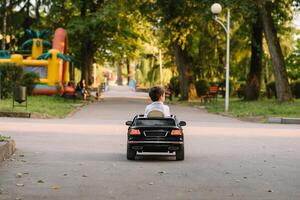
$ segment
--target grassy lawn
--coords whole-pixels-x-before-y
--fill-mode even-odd
[[[9,111],[19,112],[30,112],[34,115],[41,117],[48,117],[61,118],[65,117],[83,103],[81,102],[83,101],[77,100],[74,103],[73,100],[67,100],[65,101],[63,97],[57,96],[29,96],[28,99],[28,107],[27,111],[25,107],[16,107],[12,110],[12,99],[8,99],[2,100],[0,102],[0,112]],[[15,102],[15,105],[19,105],[19,104]],[[21,104],[25,106],[25,103]]]
[[[0,135],[0,142],[4,142],[10,140],[10,138],[11,137],[7,136]]]
[[[230,115],[238,118],[253,119],[257,121],[265,121],[269,117],[295,117],[300,118],[300,99],[295,99],[293,102],[279,103],[274,99],[265,99],[257,101],[251,102],[244,101],[237,98],[230,98],[229,113],[225,115]],[[220,98],[216,102],[202,103],[198,100],[191,101],[182,103],[194,106],[204,106],[207,111],[213,113],[221,114],[225,114],[224,109],[225,111],[225,105],[224,99]]]

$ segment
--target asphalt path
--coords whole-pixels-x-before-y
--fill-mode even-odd
[[[12,158],[0,164],[0,199],[11,200],[17,199],[32,200],[65,200],[78,199],[82,200],[111,199],[145,200],[204,199],[234,199],[251,200],[255,199],[282,200],[300,200],[300,125],[263,124],[244,122],[234,119],[210,114],[199,108],[174,105],[170,106],[171,113],[175,114],[179,119],[187,122],[185,129],[185,146],[186,156],[184,161],[175,161],[174,155],[140,155],[136,161],[126,161],[126,130],[125,121],[132,119],[134,115],[143,113],[145,106],[149,101],[146,94],[133,92],[121,87],[116,87],[103,95],[105,100],[89,104],[71,117],[64,119],[26,119],[0,118],[0,133],[12,136],[17,144],[17,151]]]

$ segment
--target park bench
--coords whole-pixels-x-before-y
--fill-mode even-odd
[[[217,99],[219,88],[218,86],[210,86],[208,90],[208,93],[205,95],[203,97],[204,102],[209,102],[213,100],[217,101]]]

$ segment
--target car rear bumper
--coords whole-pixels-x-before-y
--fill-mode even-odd
[[[128,141],[128,148],[135,150],[139,152],[171,152],[181,150],[183,147],[184,142],[182,141]]]

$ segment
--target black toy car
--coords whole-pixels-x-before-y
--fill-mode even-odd
[[[184,160],[184,136],[182,126],[186,126],[186,122],[182,121],[178,122],[175,116],[167,117],[153,117],[149,118],[142,115],[138,115],[134,117],[133,121],[127,121],[125,124],[129,126],[128,130],[127,151],[127,160],[134,160],[137,152],[163,152],[176,153],[176,160]]]

